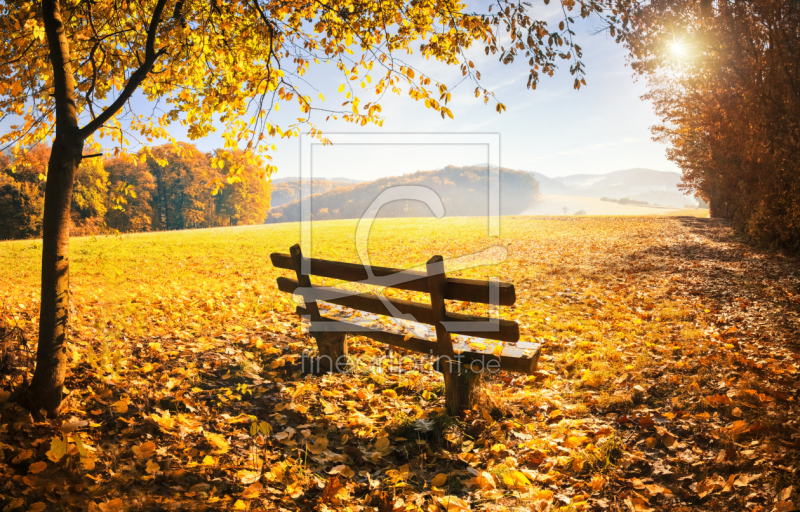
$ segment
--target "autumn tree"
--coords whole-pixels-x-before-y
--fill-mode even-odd
[[[150,231],[152,226],[152,195],[155,188],[155,181],[153,177],[148,171],[146,165],[136,160],[117,157],[108,160],[105,164],[105,168],[108,173],[108,183],[109,193],[106,200],[106,208],[107,212],[105,218],[107,226],[120,232],[137,232]]]
[[[49,147],[39,144],[29,150],[24,165],[14,165],[11,159],[4,154],[0,163],[2,176],[0,183],[2,190],[0,194],[0,239],[12,239],[37,237],[41,235],[44,193],[46,174],[47,170],[46,165]]]
[[[72,222],[71,233],[77,231],[85,235],[96,234],[103,228],[107,209],[106,200],[108,196],[108,173],[104,167],[104,159],[95,158],[82,161],[75,178],[71,209],[72,213]]]
[[[156,187],[152,194],[152,205],[153,213],[152,230],[173,230],[194,227],[206,227],[213,224],[206,217],[213,209],[212,187],[218,176],[212,171],[210,159],[192,144],[180,143],[173,145],[165,145],[154,148],[142,154],[147,170],[154,178]]]
[[[111,140],[116,155],[127,156],[130,141],[147,146],[159,138],[175,144],[167,128],[181,122],[194,140],[221,126],[227,150],[239,149],[264,154],[269,148],[269,136],[295,137],[305,122],[311,136],[321,136],[312,119],[314,112],[362,125],[381,122],[379,101],[363,101],[356,93],[361,88],[377,93],[406,91],[412,99],[420,101],[443,117],[451,116],[449,87],[400,58],[415,49],[421,57],[460,67],[462,74],[475,85],[475,94],[488,102],[493,96],[479,84],[480,74],[464,52],[476,42],[507,64],[520,60],[528,74],[528,86],[534,88],[542,74],[553,75],[559,61],[568,64],[577,88],[584,82],[580,47],[573,42],[573,16],[587,17],[623,0],[563,0],[555,2],[564,16],[557,27],[531,17],[531,4],[500,0],[493,11],[474,13],[455,0],[376,2],[360,0],[322,0],[317,2],[260,0],[94,0],[10,0],[0,4],[0,115],[17,119],[0,141],[20,150],[52,137],[43,220],[42,287],[36,369],[29,387],[16,395],[35,411],[58,412],[61,403],[66,365],[65,348],[69,293],[69,223],[74,181],[81,161],[100,150],[100,140]],[[327,108],[304,76],[312,65],[330,66],[342,75],[343,107]],[[270,117],[280,102],[296,104],[301,116],[294,124],[277,126]],[[131,98],[136,91],[154,105],[133,113]],[[611,11],[604,22],[618,22]],[[496,103],[498,113],[506,106]]]
[[[215,155],[218,162],[224,162],[223,173],[228,184],[216,190],[217,201],[215,205],[215,213],[222,218],[221,225],[250,225],[263,223],[267,217],[270,206],[271,189],[270,185],[258,169],[256,161],[240,151],[232,152],[217,151]]]
[[[0,240],[7,239],[13,239],[30,238],[38,235],[41,229],[41,223],[42,205],[35,193],[31,193],[31,188],[28,184],[20,185],[7,182],[4,184],[0,179]]]
[[[646,98],[651,99],[663,123],[653,128],[655,138],[669,144],[668,155],[684,172],[684,187],[709,202],[712,216],[729,219],[742,232],[754,240],[796,251],[800,250],[800,63],[800,3],[757,0],[703,2],[700,9],[693,1],[656,0],[636,6],[632,12],[629,40],[635,70],[647,77],[649,88]]]

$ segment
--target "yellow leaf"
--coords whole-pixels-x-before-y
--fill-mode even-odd
[[[246,510],[246,506],[244,502],[241,500],[237,500],[234,505],[234,510]]]
[[[218,434],[212,433],[204,432],[204,435],[211,445],[218,449],[220,453],[225,453],[229,450],[229,445],[225,438]]]
[[[209,466],[213,466],[215,463],[214,459],[210,455],[206,455],[203,460],[202,463],[204,465]]]
[[[511,488],[523,488],[529,486],[530,482],[526,476],[519,471],[514,470],[502,474],[503,483],[508,487]]]
[[[23,506],[24,504],[24,500],[20,498],[14,498],[3,508],[4,512],[12,510]]]
[[[498,443],[498,444],[493,445],[490,450],[492,453],[497,454],[501,453],[507,450],[507,447],[503,444]]]
[[[469,505],[464,501],[454,496],[444,496],[437,499],[446,512],[459,512],[471,510],[470,509]]]
[[[33,474],[37,474],[43,471],[47,467],[47,463],[43,461],[39,461],[34,463],[29,466],[29,472]]]
[[[48,458],[53,462],[57,462],[67,453],[68,445],[66,437],[63,433],[61,438],[55,436],[51,441],[51,449],[47,453]]]
[[[343,92],[345,88],[345,84],[341,84],[338,89],[338,92]]]
[[[444,473],[438,473],[431,481],[431,485],[433,486],[440,487],[446,483],[447,477]]]
[[[162,416],[157,416],[156,414],[152,414],[151,417],[162,429],[168,430],[174,428],[174,419],[170,415],[169,411],[164,411]]]

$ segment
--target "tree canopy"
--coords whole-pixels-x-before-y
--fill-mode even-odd
[[[471,13],[456,0],[393,3],[349,0],[272,2],[259,0],[195,1],[190,0],[100,1],[57,1],[64,30],[56,37],[68,42],[71,59],[61,64],[69,69],[55,75],[40,2],[18,1],[0,3],[0,31],[5,35],[0,43],[0,115],[20,120],[0,140],[5,145],[28,148],[53,134],[57,116],[56,88],[63,73],[75,94],[70,106],[82,124],[79,133],[90,141],[112,140],[119,155],[131,144],[147,147],[158,138],[175,142],[168,126],[179,122],[193,139],[208,135],[221,124],[227,149],[270,150],[269,135],[297,136],[302,123],[310,122],[310,133],[317,133],[311,114],[315,111],[359,124],[381,123],[379,101],[363,102],[361,94],[406,91],[414,99],[451,118],[449,86],[404,62],[400,57],[416,50],[424,57],[460,66],[463,75],[475,82],[475,94],[488,102],[492,94],[480,85],[480,73],[464,52],[477,43],[506,63],[520,60],[528,69],[528,87],[535,87],[541,75],[552,75],[561,59],[568,62],[578,88],[583,82],[582,48],[574,42],[570,23],[578,16],[585,17],[612,3],[606,0],[563,1],[565,17],[556,28],[530,17],[527,5],[504,1],[493,12]],[[304,77],[314,65],[333,66],[341,73],[343,104],[331,108]],[[302,117],[287,127],[271,123],[269,115],[283,103],[296,102]],[[127,101],[136,89],[154,106],[135,113]],[[499,35],[511,38],[504,44],[499,43]],[[506,107],[497,102],[497,111]]]

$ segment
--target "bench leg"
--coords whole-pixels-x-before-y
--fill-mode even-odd
[[[438,363],[439,371],[443,373],[445,384],[445,403],[447,411],[450,416],[458,416],[463,410],[472,408],[475,403],[476,395],[476,389],[480,379],[480,373],[471,370],[468,365],[463,365],[456,361],[452,360],[447,357],[441,357]]]
[[[336,373],[345,368],[347,351],[346,333],[340,333],[322,332],[314,335],[318,347],[317,370],[324,373]]]

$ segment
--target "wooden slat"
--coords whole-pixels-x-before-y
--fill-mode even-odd
[[[429,289],[426,273],[422,272],[375,266],[370,267],[375,277],[368,279],[368,273],[363,265],[310,258],[311,275],[353,282],[361,282],[365,284],[428,293]],[[497,286],[498,305],[505,306],[513,305],[516,299],[514,285],[506,282],[495,283],[484,280],[476,280],[453,278],[447,278],[447,292],[444,299],[474,302],[486,304],[490,304],[490,286]],[[272,253],[270,257],[273,265],[277,268],[294,270],[290,254]]]
[[[467,365],[473,364],[474,369],[498,369],[520,373],[531,374],[536,371],[541,350],[537,343],[533,349],[524,349],[514,346],[504,346],[500,357],[493,355],[490,347],[483,351],[469,350],[468,344],[459,343],[454,345],[455,353],[452,357]],[[382,343],[428,355],[435,353],[435,342],[415,337],[405,339],[404,335],[366,327],[326,317],[322,317],[320,321],[312,325],[311,332],[342,332],[365,336]],[[298,314],[309,314],[303,308],[298,307]]]
[[[302,268],[303,256],[299,243],[290,248],[291,257],[291,269],[295,270],[297,280],[302,287],[311,287],[310,278],[302,273]],[[304,302],[307,310],[309,311],[312,322],[319,320],[320,314],[316,301],[312,298],[306,301],[304,297]]]
[[[431,308],[432,317],[437,339],[437,354],[451,357],[454,355],[452,343],[451,335],[441,323],[446,320],[445,296],[447,289],[447,279],[445,274],[443,257],[439,255],[435,255],[429,259],[426,265],[428,283],[430,292]]]
[[[489,325],[489,319],[483,317],[453,313],[446,313],[445,328],[452,334],[456,334],[512,342],[518,341],[520,336],[518,323],[500,318],[497,322],[497,328],[492,330],[493,326]],[[326,302],[383,316],[393,316],[379,296],[372,294],[354,294],[345,290],[328,287],[312,286],[314,300]],[[434,321],[430,305],[398,299],[390,299],[382,298],[392,304],[399,312],[413,316],[416,322],[433,325]],[[297,281],[279,276],[277,282],[279,290],[286,293],[295,293],[300,286]],[[472,328],[448,328],[446,322],[465,322],[480,324]]]
[[[541,352],[541,347],[537,344],[535,349],[523,349],[516,346],[504,346],[500,357],[491,354],[491,347],[485,351],[464,350],[470,347],[466,344],[455,344],[454,348],[457,356],[461,356],[462,365],[475,363],[473,367],[476,371],[480,369],[491,369],[496,368],[499,364],[499,369],[518,373],[531,374],[537,370],[539,360]],[[490,360],[496,362],[489,365]],[[529,355],[525,355],[527,351]]]
[[[376,341],[397,347],[406,349],[425,354],[433,354],[435,349],[435,343],[429,340],[424,339],[412,336],[407,339],[404,335],[367,327],[352,323],[325,317],[321,317],[321,320],[312,324],[310,331],[312,334],[316,332],[338,332],[356,335],[361,335],[366,336]],[[297,311],[298,315],[309,314],[304,308],[298,306]]]

